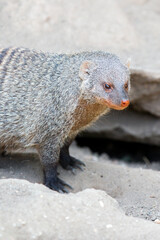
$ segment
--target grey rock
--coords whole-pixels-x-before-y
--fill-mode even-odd
[[[60,52],[68,52],[86,50],[103,50],[116,53],[126,60],[128,56],[132,58],[132,62],[133,66],[145,68],[159,69],[160,65],[160,46],[159,42],[160,36],[160,27],[159,29],[160,16],[159,12],[160,6],[160,0],[154,0],[150,1],[142,0],[125,0],[121,1],[115,0],[102,0],[89,2],[81,0],[77,1],[72,0],[68,1],[62,0],[48,0],[47,5],[45,0],[38,1],[33,4],[32,0],[25,1],[21,0],[11,0],[13,1],[0,0],[0,28],[1,32],[0,47],[16,46],[20,46],[47,51]]]
[[[131,95],[130,100],[131,98],[131,104],[133,108],[133,109],[137,110],[141,112],[147,112],[155,116],[160,117],[160,72],[152,71],[147,71],[139,69],[135,69],[131,70],[131,82],[132,86],[131,91]]]
[[[3,240],[19,239],[24,240],[34,239],[57,240],[82,240],[87,239],[94,240],[119,239],[117,240],[140,239],[144,239],[148,240],[153,239],[158,240],[160,232],[159,226],[141,219],[125,216],[124,212],[121,211],[116,201],[103,191],[92,189],[87,189],[76,194],[63,195],[52,191],[41,185],[28,183],[26,180],[10,180],[1,180],[0,185],[0,195],[1,199],[0,216],[0,238]]]
[[[82,136],[85,137],[90,137],[105,138],[121,140],[128,141],[138,142],[151,144],[158,145],[160,144],[160,119],[156,117],[149,114],[137,112],[129,109],[122,112],[117,111],[113,111],[107,116],[105,116],[96,122],[96,124],[92,126],[88,129],[86,131]]]

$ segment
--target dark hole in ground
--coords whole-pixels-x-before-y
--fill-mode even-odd
[[[107,153],[112,159],[117,158],[125,162],[131,163],[135,162],[140,163],[150,164],[148,163],[160,161],[160,147],[146,144],[129,142],[119,141],[107,139],[99,138],[85,138],[79,137],[75,139],[78,145],[78,146],[82,147],[86,146],[90,148],[92,152],[96,152],[100,154],[105,153]]]

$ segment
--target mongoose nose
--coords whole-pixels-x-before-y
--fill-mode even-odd
[[[127,107],[129,104],[130,103],[129,100],[122,100],[121,103],[122,108],[123,107]]]

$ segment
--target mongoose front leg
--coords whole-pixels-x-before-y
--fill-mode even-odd
[[[47,142],[40,147],[38,153],[39,151],[40,160],[42,164],[44,172],[44,184],[51,189],[55,190],[59,192],[63,192],[68,193],[68,190],[64,187],[66,186],[72,189],[72,187],[59,178],[58,179],[57,172],[57,166],[59,158],[59,151],[60,153],[59,147],[55,147],[55,145],[53,149],[53,145],[51,142]]]
[[[75,173],[75,169],[77,168],[83,171],[83,168],[81,167],[86,165],[81,161],[71,156],[70,157],[69,151],[69,147],[71,143],[71,140],[70,142],[63,146],[60,151],[60,161],[59,161],[62,167],[67,170],[71,170],[74,174]]]

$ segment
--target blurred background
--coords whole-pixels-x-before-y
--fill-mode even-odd
[[[32,48],[45,51],[71,53],[86,50],[102,50],[118,54],[124,63],[131,57],[131,82],[132,86],[131,95],[131,103],[130,108],[122,112],[116,111],[112,111],[109,115],[105,116],[84,133],[77,138],[77,143],[81,146],[89,146],[93,151],[101,153],[105,152],[109,154],[111,158],[118,158],[128,162],[136,161],[140,162],[144,162],[149,165],[150,162],[160,160],[160,152],[159,148],[160,142],[160,0],[80,0],[76,1],[72,0],[26,0],[28,1],[16,0],[8,1],[4,0],[0,0],[0,47],[17,46]]]

